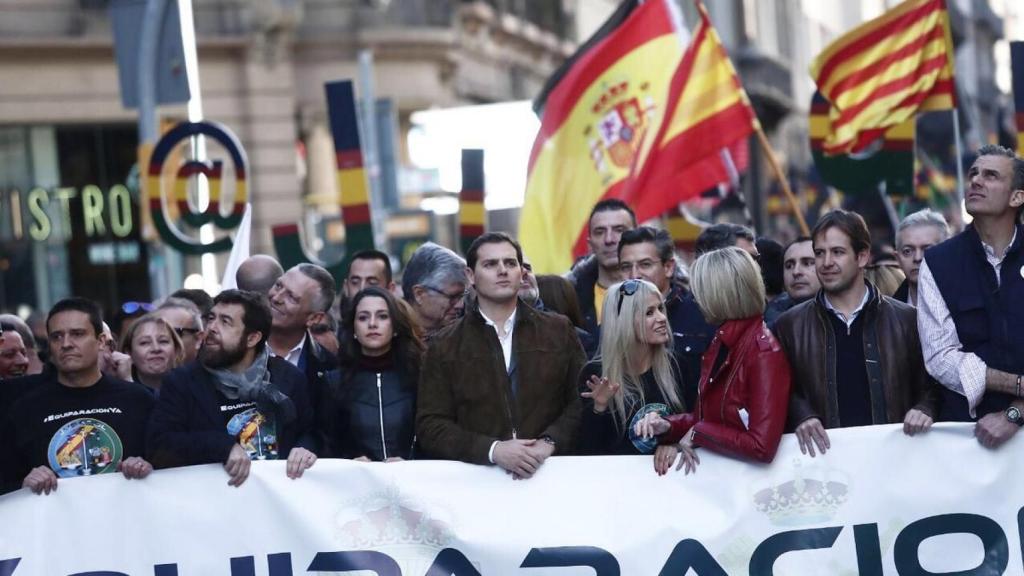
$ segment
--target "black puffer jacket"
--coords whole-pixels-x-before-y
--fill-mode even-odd
[[[412,460],[414,455],[417,382],[404,382],[406,376],[395,367],[389,357],[382,361],[360,358],[354,366],[330,371],[327,375],[328,393],[321,411],[321,433],[325,457],[349,458],[368,457],[375,462],[395,457]]]

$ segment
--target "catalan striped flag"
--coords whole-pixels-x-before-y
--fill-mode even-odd
[[[640,221],[661,215],[672,206],[719,184],[736,180],[736,154],[729,152],[746,145],[746,138],[759,128],[758,121],[733,67],[703,5],[698,3],[700,21],[680,65],[672,78],[668,100],[653,136],[645,138],[635,163],[630,180],[619,197],[632,206]]]
[[[907,0],[881,16],[863,24],[836,40],[817,57],[811,67],[811,73],[821,93],[831,104],[830,116],[832,129],[824,142],[824,151],[830,155],[860,152],[888,129],[923,111],[951,109],[956,106],[953,60],[954,54],[945,0]]]
[[[671,77],[683,54],[683,43],[678,32],[672,0],[626,0],[594,36],[550,78],[534,108],[542,108],[541,127],[531,152],[524,205],[521,213],[519,238],[537,273],[560,273],[569,269],[574,257],[586,252],[586,228],[591,207],[603,197],[616,195],[629,173],[642,137],[657,110],[664,106]]]

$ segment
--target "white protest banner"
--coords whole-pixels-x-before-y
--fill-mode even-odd
[[[144,481],[128,481],[117,475],[61,480],[55,494],[39,496],[23,491],[0,498],[0,576],[287,576],[325,573],[392,576],[543,575],[563,576],[730,575],[834,575],[1023,574],[1020,528],[1024,503],[1022,441],[1017,437],[996,451],[983,448],[973,437],[971,425],[939,425],[925,435],[909,439],[895,426],[830,431],[832,450],[817,458],[801,455],[793,436],[786,436],[773,465],[761,466],[728,459],[700,449],[701,463],[695,476],[674,472],[658,478],[648,457],[551,458],[532,480],[516,481],[498,469],[447,462],[376,464],[321,460],[299,480],[287,480],[283,462],[256,463],[242,488],[228,488],[225,471],[213,465],[156,472]]]

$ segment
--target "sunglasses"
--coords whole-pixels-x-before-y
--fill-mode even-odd
[[[621,314],[622,305],[625,296],[633,296],[638,290],[640,285],[640,281],[634,279],[623,282],[620,286],[618,292],[617,315]]]
[[[193,335],[199,334],[200,330],[192,328],[177,327],[173,329],[180,338],[184,338],[185,335]]]
[[[321,324],[313,324],[309,329],[310,333],[316,335],[322,335],[331,332],[331,327],[327,324]]]
[[[136,314],[141,310],[145,312],[152,312],[155,308],[152,303],[129,301],[122,304],[121,307],[122,312],[129,315]]]

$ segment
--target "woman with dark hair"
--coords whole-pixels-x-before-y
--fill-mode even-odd
[[[422,355],[424,347],[407,308],[401,306],[390,292],[378,287],[368,287],[357,293],[343,322],[344,340],[340,343],[339,368],[328,373],[328,389],[320,415],[324,456],[355,459],[362,461],[394,461],[412,458],[415,438],[416,395]]]
[[[536,278],[541,300],[546,310],[567,316],[576,328],[584,329],[583,317],[576,293],[571,283],[566,279],[557,275],[537,275]]]

